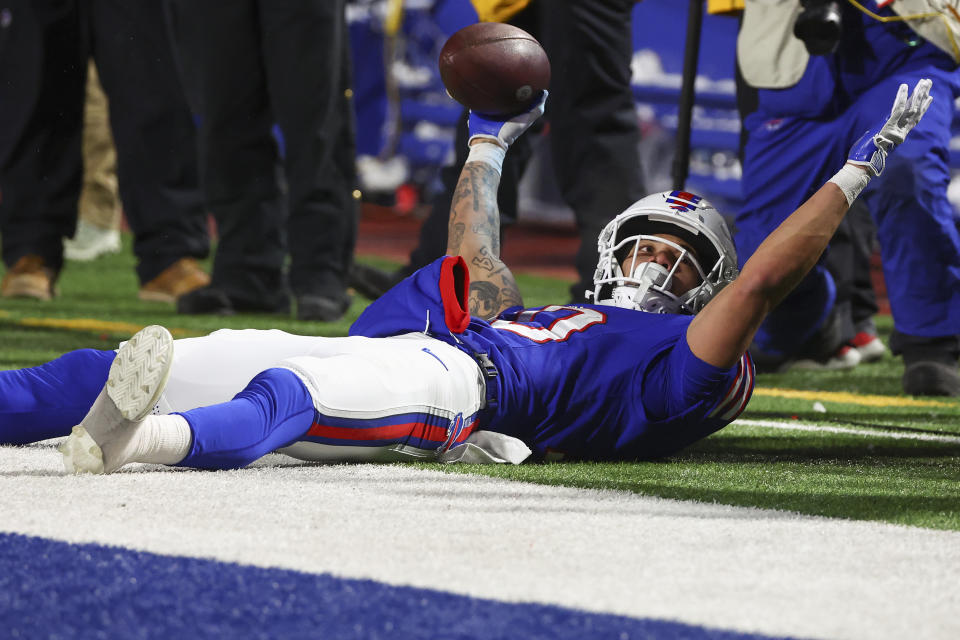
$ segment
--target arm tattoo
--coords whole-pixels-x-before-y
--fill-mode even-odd
[[[468,225],[473,234],[492,250],[493,255],[499,257],[499,215],[496,196],[499,178],[493,169],[480,163],[469,163],[465,165],[455,191],[451,207],[449,228],[448,249],[451,254],[455,244],[458,250],[463,243],[463,233]],[[455,230],[460,230],[460,235],[455,234]]]
[[[489,320],[505,309],[523,304],[521,295],[511,274],[501,277],[502,286],[499,286],[488,280],[471,281],[469,293],[469,309],[470,315]]]
[[[482,163],[470,162],[464,165],[452,200],[448,230],[447,254],[460,255],[466,259],[470,272],[469,308],[471,315],[487,319],[492,318],[504,309],[522,304],[522,298],[513,276],[500,258],[500,218],[497,203],[497,192],[500,176],[494,169]]]
[[[462,223],[454,223],[452,220],[449,225],[448,249],[448,253],[455,254],[459,253],[465,230],[465,225]]]
[[[492,274],[500,261],[495,257],[490,255],[486,247],[481,247],[478,253],[471,261],[472,264]]]
[[[511,274],[508,272],[502,278],[503,286],[501,290],[501,309],[504,309],[516,306],[523,306],[523,302],[521,294],[515,281]]]
[[[500,310],[499,299],[499,289],[493,283],[486,281],[471,282],[469,293],[469,309],[470,315],[486,319],[493,317]]]

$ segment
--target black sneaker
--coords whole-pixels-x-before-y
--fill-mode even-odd
[[[909,395],[922,396],[960,396],[960,374],[958,374],[957,367],[934,361],[920,361],[906,366],[902,379],[902,385],[905,393]]]
[[[960,372],[958,372],[958,358],[960,358],[960,336],[946,336],[934,337],[912,336],[895,330],[891,336],[890,344],[891,350],[895,355],[901,355],[905,366],[902,382],[904,393],[911,395],[934,396],[960,396]]]
[[[361,263],[354,263],[348,273],[348,285],[361,295],[371,300],[376,300],[408,275],[407,269],[402,268],[392,272]]]
[[[296,315],[298,320],[322,322],[333,322],[342,319],[350,305],[351,299],[345,293],[338,296],[330,296],[314,294],[305,294],[296,297],[297,309]]]
[[[224,315],[233,315],[235,310],[228,296],[222,291],[213,287],[208,286],[196,289],[179,297],[176,302],[177,313],[191,315],[209,314]]]
[[[271,297],[256,300],[232,297],[220,289],[213,286],[200,288],[183,295],[177,299],[177,312],[186,315],[199,315],[203,314],[220,315],[232,315],[238,312],[253,313],[265,313],[281,315],[290,315],[290,298],[285,292]]]

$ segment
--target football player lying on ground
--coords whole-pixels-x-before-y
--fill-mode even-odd
[[[499,257],[496,197],[501,163],[507,147],[542,113],[544,99],[531,111],[504,123],[471,115],[471,155],[462,172],[450,214],[448,254],[414,274],[364,310],[346,338],[295,336],[277,331],[219,331],[206,337],[174,341],[163,327],[146,327],[114,353],[82,349],[35,368],[0,373],[0,441],[17,443],[70,434],[61,449],[67,471],[111,472],[132,461],[212,469],[239,468],[274,450],[307,460],[411,460],[519,462],[533,452],[535,459],[638,459],[666,456],[724,427],[743,410],[752,392],[753,368],[746,351],[761,320],[816,262],[853,199],[883,167],[885,157],[919,121],[929,104],[930,81],[922,80],[909,98],[906,85],[901,86],[890,115],[855,144],[848,163],[768,237],[737,276],[733,245],[719,213],[703,199],[683,191],[646,196],[612,221],[601,234],[593,304],[524,309],[513,275]]]

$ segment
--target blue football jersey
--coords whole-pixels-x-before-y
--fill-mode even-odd
[[[655,314],[601,305],[556,305],[533,309],[509,309],[490,322],[470,317],[463,305],[467,297],[466,268],[461,258],[446,257],[421,269],[368,307],[351,328],[350,335],[385,336],[420,330],[473,354],[485,354],[497,369],[496,376],[488,380],[495,401],[483,414],[479,427],[523,439],[538,458],[604,460],[650,458],[668,455],[722,428],[744,410],[753,388],[754,369],[747,355],[732,369],[716,368],[693,356],[684,337],[692,316]]]

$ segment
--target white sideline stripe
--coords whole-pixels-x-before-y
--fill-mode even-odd
[[[831,426],[813,423],[793,421],[787,422],[746,419],[740,419],[733,422],[731,426],[739,425],[772,428],[777,429],[807,431],[820,431],[841,434],[847,434],[868,437],[930,441],[960,444],[960,437],[937,434],[913,433],[905,433],[875,430],[856,429],[852,428]]]
[[[660,499],[626,492],[590,490],[517,483],[480,476],[416,470],[405,466],[353,465],[294,465],[285,456],[271,455],[247,470],[215,472],[187,471],[140,465],[110,476],[63,476],[59,455],[48,445],[0,448],[0,530],[75,542],[91,542],[159,553],[381,581],[514,602],[540,602],[597,612],[677,621],[739,631],[812,638],[960,639],[960,588],[960,532],[804,516],[785,512]]]

